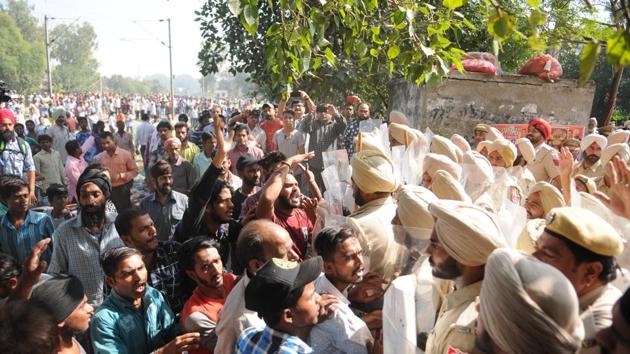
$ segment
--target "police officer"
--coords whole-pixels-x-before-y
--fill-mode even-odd
[[[620,291],[610,283],[616,279],[617,262],[615,257],[619,256],[623,250],[622,239],[615,229],[604,220],[586,209],[570,207],[555,208],[549,213],[545,230],[541,237],[537,241],[534,256],[560,270],[573,284],[579,299],[580,315],[584,326],[585,336],[580,353],[599,353],[600,349],[596,343],[595,336],[597,332],[611,325],[612,321],[612,311],[614,304],[621,295]]]

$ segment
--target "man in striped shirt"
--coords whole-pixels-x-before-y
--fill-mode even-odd
[[[29,256],[32,248],[36,243],[45,238],[51,237],[54,231],[52,219],[44,213],[36,212],[29,210],[29,186],[24,180],[15,178],[3,185],[2,193],[2,197],[6,202],[8,207],[8,211],[0,220],[0,251],[8,254],[12,256],[17,260],[18,264],[23,264]],[[51,257],[52,248],[48,248],[42,256],[42,260],[49,262]]]

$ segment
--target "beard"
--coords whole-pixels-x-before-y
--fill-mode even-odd
[[[14,137],[14,132],[12,131],[7,131],[9,130],[2,132],[2,140],[6,143],[8,143],[12,141]]]
[[[437,266],[430,257],[429,261],[432,268],[432,274],[436,277],[443,279],[451,280],[456,278],[460,276],[461,272],[457,265],[456,261],[450,257],[445,261]]]
[[[589,163],[593,164],[598,163],[596,162],[600,160],[600,156],[598,156],[593,154],[591,155],[584,155],[584,160],[588,161]]]
[[[90,228],[94,226],[100,226],[103,222],[105,218],[105,209],[106,211],[105,203],[101,204],[103,205],[97,206],[93,206],[81,207],[81,218],[83,226]]]
[[[171,193],[173,187],[166,185],[158,189],[158,192],[163,195],[167,195]]]
[[[529,141],[530,139],[530,142],[534,145],[540,141],[541,139],[541,137],[537,138],[532,135],[529,134],[526,136]]]

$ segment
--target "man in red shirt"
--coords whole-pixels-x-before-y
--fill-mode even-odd
[[[189,351],[190,354],[207,354],[213,352],[217,341],[215,330],[218,317],[228,295],[236,283],[236,276],[231,273],[223,272],[223,266],[219,252],[219,243],[206,237],[200,236],[185,242],[181,247],[179,252],[180,258],[180,265],[190,279],[194,281],[197,285],[192,295],[186,303],[181,313],[181,323],[185,332],[199,332],[201,336],[201,344],[199,349]]]
[[[300,260],[304,260],[306,257],[316,219],[316,210],[318,199],[316,198],[311,199],[301,194],[297,181],[290,170],[291,164],[287,162],[282,162],[280,166],[276,169],[267,181],[261,192],[256,211],[256,218],[261,219],[268,219],[281,226],[288,231],[293,241],[293,249],[298,256]],[[312,180],[312,174],[308,173],[309,179]],[[313,195],[320,195],[319,190]]]
[[[263,113],[265,120],[260,124],[261,130],[262,128],[266,135],[265,152],[274,151],[273,137],[276,131],[283,128],[283,120],[276,118],[276,113],[274,105],[265,103],[262,107]]]

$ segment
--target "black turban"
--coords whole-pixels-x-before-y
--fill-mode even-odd
[[[59,323],[65,320],[83,301],[85,294],[83,286],[80,280],[74,276],[64,275],[58,275],[36,286],[33,290],[31,299],[44,305],[53,315],[56,322]]]
[[[80,176],[78,180],[76,188],[77,198],[79,198],[81,189],[82,186],[87,183],[93,183],[97,185],[101,190],[105,196],[108,200],[111,192],[111,181],[108,175],[105,170],[99,167],[92,167],[88,166]]]

